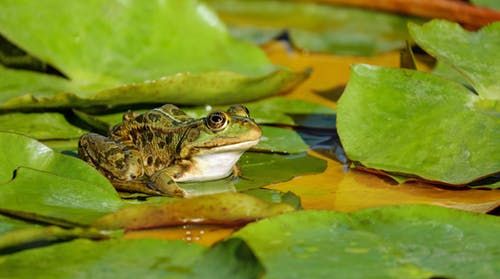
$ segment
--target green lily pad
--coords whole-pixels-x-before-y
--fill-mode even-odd
[[[220,193],[222,194],[208,195],[187,199],[178,199],[164,203],[151,203],[136,205],[131,205],[115,212],[102,217],[93,223],[94,227],[105,229],[123,229],[132,230],[171,226],[177,226],[189,223],[232,226],[245,224],[252,221],[292,211],[295,209],[290,205],[285,203],[270,203],[250,195],[238,193]]]
[[[7,110],[34,108],[56,108],[75,107],[79,108],[99,105],[110,107],[140,103],[174,103],[178,104],[229,103],[235,103],[253,100],[275,94],[282,91],[287,91],[308,77],[308,73],[292,73],[283,69],[259,77],[248,77],[237,73],[227,72],[210,72],[197,74],[187,73],[182,73],[150,81],[124,85],[114,88],[100,90],[94,93],[90,91],[84,91],[69,81],[57,77],[20,70],[3,69],[0,66],[0,91],[5,93],[0,97],[0,109]]]
[[[65,75],[70,80],[21,70],[1,69],[0,89],[5,89],[0,108],[11,109],[34,107],[81,107],[93,105],[103,105],[112,106],[135,103],[161,103],[174,102],[179,104],[230,103],[252,100],[284,91],[307,77],[305,73],[295,73],[274,67],[261,50],[249,44],[235,40],[227,34],[226,28],[206,6],[194,0],[184,1],[136,1],[125,4],[117,0],[104,3],[100,1],[70,2],[58,0],[51,0],[42,5],[36,1],[3,1],[0,6],[3,12],[0,16],[0,33],[12,42],[29,53],[53,66]],[[60,16],[59,10],[66,10],[65,17]],[[40,28],[39,22],[44,22],[44,28]],[[23,82],[30,79],[30,85]]]
[[[85,181],[60,176],[46,172],[22,167],[16,170],[16,176],[11,182],[1,185],[0,192],[0,212],[7,212],[10,214],[36,220],[40,220],[56,224],[63,224],[87,225],[103,215],[113,212],[119,209],[123,204],[117,193]]]
[[[24,167],[42,171],[64,178],[79,180],[89,184],[94,185],[111,194],[116,193],[114,189],[106,178],[93,168],[81,160],[55,152],[46,146],[35,140],[25,136],[10,133],[0,132],[0,183],[5,183],[11,180],[16,169]]]
[[[404,42],[408,37],[406,23],[411,19],[401,16],[385,13],[332,5],[325,5],[310,3],[298,3],[294,1],[271,1],[265,0],[255,1],[233,0],[209,0],[208,3],[217,11],[219,15],[230,27],[233,35],[260,43],[262,42],[262,37],[271,38],[287,29],[292,43],[299,48],[311,51],[350,55],[371,55],[404,47]]]
[[[450,184],[465,184],[500,171],[500,144],[495,139],[500,138],[500,123],[498,115],[475,105],[480,98],[459,84],[432,74],[408,70],[394,69],[363,65],[357,65],[352,68],[350,81],[338,104],[338,132],[346,154],[351,160],[356,161],[369,168],[378,169],[402,175],[419,177],[427,180]]]
[[[235,240],[221,244],[209,249],[196,244],[189,244],[184,242],[147,239],[137,240],[116,240],[95,242],[86,240],[79,240],[43,248],[25,251],[0,258],[0,277],[5,278],[130,278],[217,278],[221,275],[228,274],[231,278],[254,279],[263,271],[262,266],[245,243],[239,240]]]
[[[291,129],[287,129],[283,128],[266,126],[261,126],[263,132],[262,137],[260,141],[257,145],[252,148],[253,151],[261,151],[275,153],[285,153],[283,154],[299,153],[308,151],[309,147],[302,139],[298,133]]]
[[[409,25],[410,33],[416,43],[437,59],[451,66],[465,77],[482,98],[489,99],[500,100],[500,23],[494,23],[487,26],[476,32],[469,32],[463,29],[457,24],[442,20],[434,20],[421,26],[414,24]]]
[[[0,211],[28,218],[59,224],[71,223],[86,224],[107,213],[114,211],[123,205],[121,200],[108,180],[93,168],[81,160],[55,152],[46,146],[32,139],[20,135],[0,132],[0,146],[4,148],[0,154],[0,180],[2,184],[0,188]]]
[[[241,168],[242,176],[235,184],[235,188],[240,191],[258,188],[274,183],[287,181],[297,176],[319,173],[323,172],[326,168],[327,164],[324,160],[302,153],[286,155],[255,153],[246,152],[240,159],[239,164]]]
[[[0,132],[7,132],[16,133],[43,140],[64,139],[78,138],[82,135],[86,133],[86,131],[70,124],[61,113],[9,113],[0,115]]]
[[[73,228],[67,229],[55,226],[42,226],[38,224],[34,224],[0,215],[0,254],[15,252],[25,249],[36,247],[43,245],[48,245],[54,242],[58,242],[78,238],[84,238],[100,239],[112,237],[113,233],[90,228]]]
[[[36,71],[40,71],[44,72],[47,68],[47,65],[32,56],[28,54],[11,43],[2,36],[0,34],[0,63],[8,67],[15,68],[27,69]]]
[[[496,0],[471,0],[472,3],[476,5],[486,7],[495,9],[500,10],[500,2]]]
[[[500,226],[497,217],[477,214],[431,206],[397,206],[364,210],[348,214],[324,211],[299,211],[279,216],[248,225],[234,235],[246,241],[266,268],[266,278],[438,278],[496,278],[500,270],[499,259],[500,243],[496,241]]]

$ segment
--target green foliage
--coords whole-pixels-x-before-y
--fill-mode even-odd
[[[426,278],[436,277],[455,278],[495,278],[500,271],[499,256],[500,243],[496,241],[500,224],[495,216],[485,216],[432,206],[418,206],[397,206],[364,210],[348,214],[324,211],[299,211],[279,216],[248,225],[233,236],[246,240],[266,269],[266,278]]]

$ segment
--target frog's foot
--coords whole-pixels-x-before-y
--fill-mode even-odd
[[[235,164],[233,167],[232,172],[231,178],[236,179],[249,180],[249,178],[244,176],[243,175],[241,169],[238,165]]]
[[[127,192],[138,193],[136,192],[143,193],[148,195],[159,196],[164,195],[162,192],[150,187],[150,181],[145,179],[138,179],[133,181],[115,180],[111,180],[111,182],[116,189],[120,191]]]
[[[177,185],[177,184],[169,173],[169,168],[164,170],[156,173],[151,177],[151,181],[148,185],[151,190],[158,191],[164,195],[170,196],[181,197],[187,197],[188,195],[186,191]]]

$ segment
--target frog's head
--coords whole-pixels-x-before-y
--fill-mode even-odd
[[[201,120],[197,126],[192,128],[186,135],[181,153],[181,157],[185,158],[194,154],[198,155],[205,154],[221,153],[237,151],[243,152],[257,144],[262,134],[261,130],[254,120],[250,118],[249,112],[247,108],[241,105],[235,105],[230,107],[227,111],[223,111],[213,112]]]
[[[234,166],[244,152],[259,142],[262,132],[259,127],[249,115],[248,109],[240,105],[236,105],[230,107],[227,111],[210,113],[207,117],[201,119],[187,132],[183,141],[180,153],[180,157],[191,162],[188,167],[181,175],[176,178],[176,181],[200,181],[217,179],[229,176],[232,171]]]

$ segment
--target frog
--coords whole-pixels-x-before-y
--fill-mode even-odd
[[[188,197],[188,193],[178,184],[185,182],[197,182],[221,179],[239,174],[237,163],[243,153],[258,143],[262,135],[262,131],[258,124],[251,118],[249,110],[244,105],[232,105],[226,110],[213,111],[203,118],[193,118],[173,104],[167,104],[141,114],[130,111],[123,114],[122,122],[112,127],[106,136],[95,133],[88,133],[80,137],[78,145],[78,153],[81,158],[108,178],[113,186],[119,191],[178,197]]]

